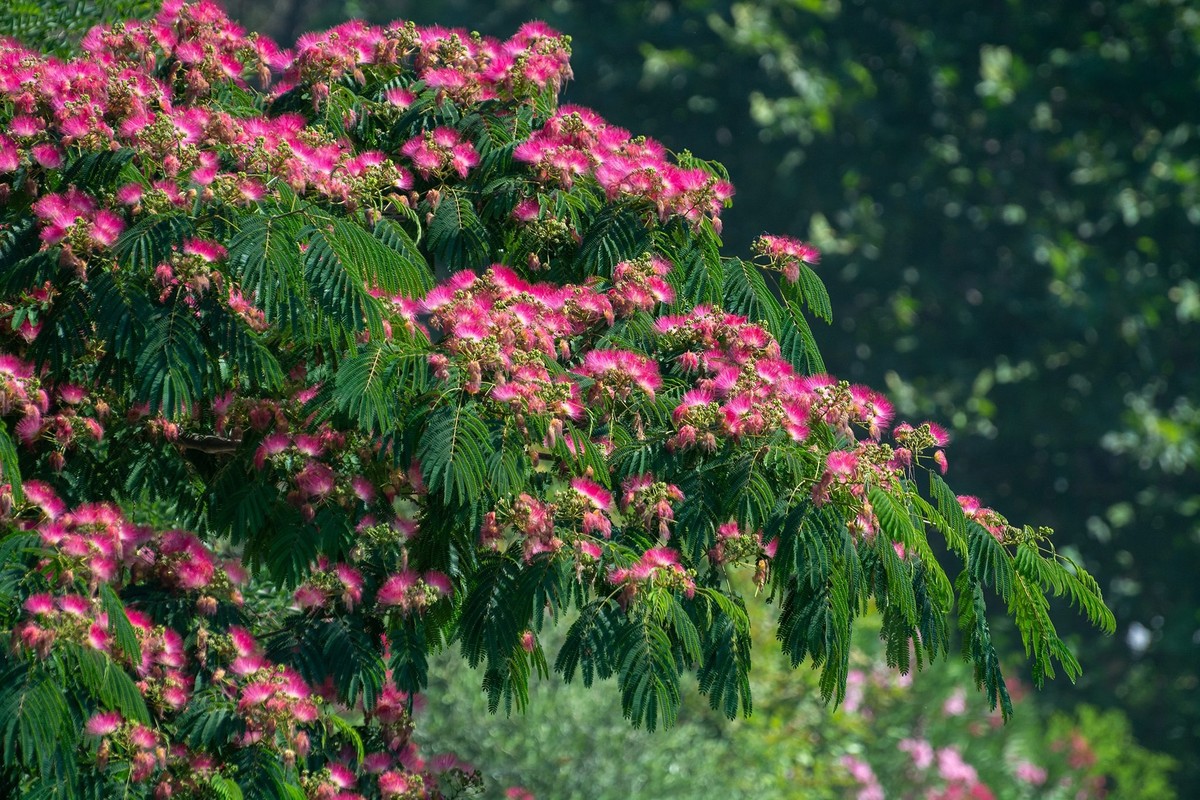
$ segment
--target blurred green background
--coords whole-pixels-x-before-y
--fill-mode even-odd
[[[821,271],[833,295],[836,323],[816,333],[832,373],[889,390],[903,415],[952,423],[951,478],[957,491],[977,494],[1015,521],[1053,526],[1059,547],[1078,557],[1098,576],[1119,621],[1118,635],[1104,639],[1061,608],[1057,617],[1072,631],[1086,674],[1075,687],[1061,680],[1041,694],[1043,707],[1069,710],[1081,702],[1125,711],[1141,744],[1182,760],[1174,781],[1182,797],[1200,796],[1200,565],[1200,148],[1200,4],[1187,0],[771,0],[729,3],[653,0],[224,0],[233,17],[288,44],[300,33],[355,17],[460,26],[505,38],[527,19],[540,18],[573,37],[575,74],[564,101],[590,106],[617,124],[726,165],[740,193],[725,218],[727,251],[742,254],[762,231],[810,238],[824,250]],[[15,0],[7,13],[13,31],[27,36],[64,37],[74,16],[23,12]],[[79,15],[147,4],[132,0],[60,1]]]

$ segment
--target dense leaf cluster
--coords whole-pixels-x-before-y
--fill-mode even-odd
[[[411,739],[412,699],[426,687],[430,652],[453,647],[481,674],[491,709],[525,707],[533,673],[616,679],[625,716],[649,729],[677,718],[683,674],[694,672],[711,704],[731,717],[749,712],[750,620],[729,576],[741,566],[781,605],[778,638],[792,663],[819,666],[824,697],[844,698],[854,619],[877,607],[890,665],[906,671],[949,652],[956,620],[964,654],[992,705],[1012,710],[986,618],[987,589],[1001,596],[1022,634],[1037,679],[1080,670],[1048,618],[1048,596],[1064,595],[1104,628],[1113,624],[1093,579],[1053,550],[1044,531],[1018,527],[944,485],[946,435],[935,424],[891,424],[891,406],[879,393],[826,376],[804,313],[831,314],[812,248],[781,236],[759,241],[761,264],[720,256],[719,217],[732,191],[720,169],[555,101],[568,72],[568,40],[534,23],[504,43],[440,28],[352,23],[300,39],[294,52],[237,29],[213,4],[168,2],[152,22],[93,30],[82,43],[88,58],[62,62],[8,43],[0,48],[0,323],[0,459],[5,475],[0,611],[4,618],[2,782],[24,796],[110,796],[117,792],[206,797],[442,797],[470,792],[477,778],[452,758],[423,759]],[[545,625],[569,626],[553,665],[538,640]],[[945,542],[952,581],[929,537]]]

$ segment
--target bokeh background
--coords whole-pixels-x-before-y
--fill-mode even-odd
[[[736,2],[643,0],[224,0],[232,17],[282,42],[355,16],[379,23],[399,18],[505,36],[535,17],[572,36],[574,77],[563,99],[592,108],[616,124],[725,165],[740,193],[725,218],[726,251],[747,256],[750,241],[763,231],[805,237],[823,248],[821,271],[833,296],[836,322],[816,335],[832,373],[888,390],[905,417],[942,419],[952,427],[951,476],[957,490],[979,495],[1013,520],[1055,527],[1058,545],[1097,575],[1120,624],[1116,637],[1102,637],[1063,607],[1057,612],[1086,669],[1076,686],[1061,679],[1039,695],[1036,714],[1071,713],[1081,703],[1122,713],[1074,723],[1131,727],[1138,743],[1179,760],[1172,780],[1181,798],[1200,793],[1200,474],[1200,4],[1189,0],[771,0]],[[698,712],[677,745],[692,755],[670,764],[727,764],[704,779],[711,782],[762,754],[730,749],[729,733]],[[11,33],[68,37],[71,21],[112,6],[146,6],[134,0],[59,3],[74,8],[55,21],[40,3],[8,0]],[[619,744],[633,772],[646,741],[594,717],[588,731]],[[550,725],[553,714],[540,718],[540,747],[567,750],[587,745]],[[597,714],[574,698],[558,716]],[[475,713],[461,704],[439,710],[443,719]],[[804,704],[779,681],[776,688],[795,710]],[[580,780],[597,792],[603,767]],[[469,683],[448,669],[446,680],[466,691]],[[473,732],[459,737],[478,744],[494,734]]]

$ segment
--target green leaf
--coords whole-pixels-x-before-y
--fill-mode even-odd
[[[159,264],[169,259],[172,255],[186,240],[196,234],[192,218],[180,213],[161,213],[146,216],[124,231],[113,246],[113,251],[120,265],[134,274],[150,277]]]
[[[323,228],[309,228],[304,264],[304,274],[309,286],[309,294],[314,304],[340,331],[343,342],[353,342],[365,327],[375,339],[383,338],[383,310],[381,302],[370,293],[368,285],[372,276],[387,271],[377,263],[355,261],[360,254],[354,249],[346,246],[345,228],[333,223],[325,223]],[[374,241],[368,234],[360,231],[363,238],[357,241]],[[378,252],[393,252],[375,243]]]
[[[373,232],[374,237],[397,254],[405,269],[400,273],[401,285],[397,290],[411,297],[423,297],[434,284],[432,272],[416,242],[399,223],[392,219],[384,218],[377,223]]]
[[[617,672],[623,714],[637,727],[644,727],[653,732],[660,721],[666,727],[673,725],[677,718],[680,704],[679,673],[670,639],[662,628],[645,620],[630,619],[618,633],[615,645],[619,666]]]
[[[336,734],[344,739],[353,747],[356,757],[356,762],[360,764],[365,758],[365,747],[361,736],[355,728],[348,722],[335,713],[324,715],[325,721],[335,730]]]
[[[453,272],[466,269],[480,269],[492,262],[492,255],[488,231],[477,215],[471,198],[463,192],[447,190],[440,202],[428,227],[427,240],[429,248],[438,261],[437,268]]]
[[[581,280],[589,276],[599,276],[611,278],[615,266],[620,262],[636,258],[644,254],[652,246],[649,233],[633,210],[624,205],[612,204],[603,206],[584,233],[576,260],[577,278]]]
[[[620,609],[612,599],[595,600],[581,608],[578,618],[571,625],[560,649],[554,667],[555,671],[560,673],[566,682],[571,682],[577,669],[581,670],[584,686],[590,688],[595,677],[605,680],[612,676],[616,652],[614,646],[617,630],[622,622]]]
[[[361,347],[358,352],[343,360],[336,373],[334,385],[334,399],[340,411],[350,415],[364,431],[390,432],[400,425],[401,403],[405,396],[422,392],[428,384],[428,347],[415,338],[406,339],[402,336],[390,340],[374,340]]]
[[[109,625],[109,632],[113,635],[116,646],[116,650],[133,664],[141,664],[141,648],[135,631],[127,616],[124,605],[110,584],[105,583],[100,585],[100,595],[103,608],[108,617]]]
[[[106,150],[86,153],[75,160],[63,171],[62,180],[63,185],[74,185],[86,187],[93,192],[100,188],[113,186],[120,178],[125,182],[139,179],[140,175],[132,168],[127,169],[135,154],[135,150],[128,148],[121,148],[116,150]]]
[[[710,705],[715,710],[719,709],[730,719],[736,718],[740,706],[743,716],[749,716],[753,706],[749,676],[751,665],[751,636],[749,622],[742,599],[728,597],[719,590],[697,589],[697,595],[717,607],[716,613],[711,613],[711,623],[704,633],[703,660],[697,675],[700,691],[708,696]]]
[[[0,419],[0,475],[5,483],[10,484],[14,502],[19,504],[24,502],[24,495],[21,482],[22,481],[17,451],[8,431],[6,423]]]
[[[106,654],[74,645],[63,645],[63,660],[71,675],[77,678],[87,690],[107,707],[119,711],[124,718],[150,725],[151,717],[143,697],[133,680],[121,667],[113,662]]]
[[[311,324],[304,299],[308,293],[300,247],[305,218],[292,212],[273,216],[255,214],[239,218],[240,229],[228,248],[227,261],[242,292],[262,310],[269,323],[300,331],[308,329]]]
[[[208,362],[196,320],[190,309],[184,303],[177,303],[170,308],[157,314],[147,322],[144,349],[138,360],[136,370],[139,387],[139,398],[149,403],[151,413],[161,413],[167,416],[188,413],[192,405],[203,393]]]
[[[219,774],[214,774],[209,781],[209,786],[218,797],[222,800],[244,800],[244,795],[239,785],[233,780]]]
[[[826,288],[820,277],[808,266],[800,263],[799,278],[796,284],[786,280],[780,282],[783,295],[789,302],[805,306],[817,317],[827,323],[832,323],[833,317],[832,305]]]
[[[447,503],[454,498],[464,504],[482,501],[486,488],[487,465],[492,455],[489,432],[481,420],[482,415],[471,405],[443,405],[429,415],[426,429],[421,438],[418,454],[426,484],[432,492],[441,492]]]

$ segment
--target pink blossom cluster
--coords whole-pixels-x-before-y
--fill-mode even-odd
[[[297,40],[294,57],[279,64],[284,76],[275,92],[277,96],[298,86],[310,86],[316,99],[328,94],[332,83],[349,76],[362,84],[366,67],[401,67],[411,58],[416,78],[437,91],[441,97],[465,106],[494,98],[524,100],[548,91],[556,94],[570,76],[568,40],[542,23],[528,22],[506,41],[472,35],[465,30],[434,26],[422,28],[398,21],[381,28],[354,19],[327,31],[304,34]],[[398,87],[389,90],[388,102],[406,108],[413,98],[404,99],[407,90]]]
[[[906,738],[897,743],[897,749],[909,754],[912,760],[912,768],[923,783],[931,779],[938,782],[926,791],[924,796],[936,800],[994,800],[995,794],[987,785],[980,781],[976,769],[965,761],[960,750],[953,746],[935,748],[928,740],[921,738]]]
[[[957,496],[958,503],[967,519],[976,522],[986,529],[991,535],[999,541],[1004,542],[1006,534],[1010,527],[1008,521],[1001,515],[991,508],[983,507],[979,498],[967,495]]]
[[[43,380],[35,371],[32,365],[12,354],[0,353],[0,418],[20,416],[13,429],[17,439],[29,449],[47,449],[48,464],[57,471],[65,466],[67,454],[77,447],[87,447],[101,441],[104,436],[103,422],[109,411],[107,403],[95,398],[83,387],[72,383],[53,384]],[[0,492],[0,517],[8,510],[6,495]]]
[[[241,627],[233,626],[214,644],[226,659],[227,669],[214,676],[215,681],[236,703],[237,710],[246,723],[246,730],[239,742],[240,746],[262,745],[292,752],[292,757],[306,754],[312,744],[304,727],[318,718],[318,699],[305,681],[295,671],[267,660],[260,645],[249,631]]]
[[[646,356],[636,352],[617,349],[595,349],[585,353],[582,362],[576,369],[576,373],[592,380],[588,393],[589,405],[603,404],[607,405],[617,400],[624,401],[630,398],[634,389],[640,390],[652,401],[662,381],[657,362]]]
[[[41,224],[40,239],[49,244],[57,244],[69,238],[68,246],[73,246],[78,251],[85,248],[96,249],[111,247],[125,227],[125,220],[114,211],[100,207],[96,199],[71,185],[64,193],[48,193],[41,196],[31,208]],[[62,162],[61,155],[54,166],[60,166]]]
[[[462,138],[461,134],[453,128],[443,126],[414,137],[403,145],[400,152],[409,159],[423,178],[441,177],[454,173],[464,179],[471,169],[479,164],[479,156],[471,142]]]
[[[587,476],[570,479],[569,489],[559,492],[552,503],[523,493],[512,501],[502,500],[498,509],[487,513],[481,526],[480,541],[484,547],[499,547],[509,534],[520,543],[524,558],[528,561],[542,553],[557,553],[572,542],[577,552],[587,560],[599,559],[603,550],[596,539],[609,539],[612,534],[612,516],[615,504],[612,493]]]
[[[360,570],[344,562],[331,565],[325,556],[321,556],[310,572],[308,578],[294,593],[293,597],[296,604],[300,609],[308,611],[318,611],[326,609],[336,600],[348,611],[352,611],[362,601],[363,577]]]
[[[515,159],[532,165],[539,181],[569,189],[581,176],[595,179],[611,201],[627,197],[645,200],[655,208],[660,219],[678,216],[696,224],[708,219],[719,232],[721,211],[733,194],[733,185],[698,167],[684,167],[670,162],[666,149],[659,142],[643,137],[634,138],[625,130],[610,124],[590,109],[569,105],[563,107],[514,151]]]
[[[151,528],[132,524],[115,505],[104,503],[82,504],[68,511],[51,487],[39,481],[25,481],[26,509],[18,509],[21,524],[33,527],[52,555],[46,562],[47,570],[62,587],[81,580],[94,590],[101,584],[119,585],[152,577],[160,585],[182,592],[199,593],[198,609],[211,614],[217,601],[212,595],[218,594],[235,603],[240,603],[241,597],[236,587],[245,581],[245,574],[238,563],[217,560],[209,548],[190,532],[177,530],[155,533]]]
[[[28,620],[18,625],[14,631],[19,646],[33,651],[41,658],[46,658],[55,642],[66,641],[84,645],[98,651],[107,651],[109,647],[108,618],[91,600],[78,594],[70,593],[55,596],[49,593],[38,593],[28,597],[22,607],[28,616]]]
[[[420,31],[420,50],[416,61],[419,73],[429,86],[434,87],[459,102],[503,98],[523,99],[533,97],[547,90],[556,94],[571,76],[569,38],[561,35],[542,22],[532,21],[521,26],[509,40],[503,42],[487,37],[472,37],[464,31],[433,27]]]
[[[534,497],[524,492],[513,501],[501,501],[500,509],[486,513],[481,528],[480,541],[483,546],[498,547],[505,537],[506,532],[514,535],[521,544],[524,558],[528,561],[540,553],[556,553],[567,544],[557,533],[555,523],[556,505]]]
[[[854,781],[859,785],[859,789],[855,796],[856,800],[884,800],[885,796],[883,788],[870,764],[864,760],[852,755],[845,755],[840,760],[841,766],[847,770]]]
[[[405,614],[422,612],[429,606],[441,599],[453,595],[453,589],[450,579],[444,574],[433,569],[421,574],[407,568],[391,575],[384,581],[377,594],[376,601],[382,608],[396,608]]]
[[[611,535],[612,524],[610,516],[615,508],[612,493],[596,482],[586,477],[573,478],[570,484],[571,488],[583,500],[582,519],[582,531],[585,536],[598,534],[607,540]]]
[[[31,288],[17,298],[12,298],[13,302],[0,302],[0,322],[10,330],[25,344],[33,342],[42,329],[42,315],[51,309],[55,298],[59,292],[51,282],[47,281],[40,286]],[[0,362],[8,358],[10,354],[0,354]],[[0,415],[9,413],[3,410]],[[6,371],[12,370],[0,367]]]
[[[797,373],[790,363],[781,357],[778,342],[760,325],[748,322],[746,318],[706,306],[698,306],[685,316],[663,316],[656,321],[655,330],[666,345],[683,351],[675,361],[684,372],[700,372],[693,389],[686,393],[672,415],[678,431],[669,444],[678,450],[698,446],[707,451],[716,450],[719,439],[762,435],[783,427],[796,442],[806,442],[815,423],[829,424],[853,439],[852,425],[864,426],[877,438],[881,427],[886,425],[893,411],[884,396],[863,387],[846,387],[827,375],[804,376]]]
[[[428,293],[422,304],[431,317],[431,325],[447,334],[440,347],[442,351],[430,357],[436,374],[443,379],[450,377],[449,366],[454,363],[464,377],[464,390],[472,394],[482,392],[487,382],[487,397],[519,414],[546,414],[567,419],[581,419],[584,411],[577,385],[563,375],[551,376],[544,360],[572,357],[571,339],[613,314],[607,297],[589,288],[526,282],[505,266],[495,265],[480,277],[469,271],[460,272]]]
[[[715,545],[710,550],[708,554],[710,560],[716,565],[738,562],[748,558],[754,560],[774,558],[778,545],[778,540],[774,539],[764,544],[762,530],[743,529],[737,522],[732,520],[718,527]]]
[[[622,588],[621,601],[626,607],[641,590],[650,588],[659,587],[683,592],[689,598],[694,597],[695,589],[694,575],[679,563],[679,555],[675,550],[665,547],[657,547],[645,551],[637,562],[626,568],[614,568],[609,572],[608,579],[614,585]]]
[[[613,287],[608,293],[617,317],[628,317],[639,311],[652,311],[658,303],[669,304],[675,300],[675,291],[665,279],[672,269],[671,263],[658,256],[649,255],[636,259],[619,263],[613,268]]]
[[[416,521],[395,516],[391,502],[403,492],[407,497],[424,491],[417,468],[367,476],[363,472],[363,463],[371,463],[372,445],[359,434],[342,432],[327,424],[312,426],[306,418],[302,402],[280,403],[270,400],[234,401],[223,409],[221,424],[227,426],[244,420],[253,430],[274,429],[262,438],[254,453],[253,464],[260,471],[270,470],[287,481],[286,499],[307,519],[312,520],[320,507],[334,504],[357,515],[359,530],[378,525],[381,517],[407,537],[416,533]],[[299,396],[306,395],[311,387],[300,390]]]
[[[115,755],[130,764],[130,779],[139,782],[146,781],[158,767],[167,765],[168,757],[158,734],[152,729],[140,723],[126,721],[118,712],[102,712],[92,716],[85,725],[85,734],[103,738],[98,751],[98,759],[104,764]]]
[[[789,236],[764,234],[753,242],[752,249],[755,253],[766,257],[768,268],[781,273],[791,283],[796,283],[799,278],[801,264],[812,265],[820,261],[820,251],[814,246]]]
[[[656,480],[651,473],[627,477],[621,484],[621,512],[629,520],[638,522],[651,532],[655,532],[665,542],[670,536],[670,526],[674,519],[674,504],[681,502],[685,499],[683,492],[675,485]]]

